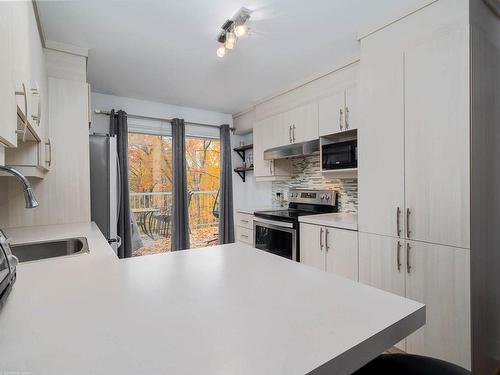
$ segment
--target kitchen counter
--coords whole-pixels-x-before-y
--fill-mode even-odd
[[[358,229],[357,218],[357,214],[345,213],[326,213],[328,214],[308,215],[299,217],[299,222],[332,227],[336,228],[352,230],[357,231]]]
[[[67,225],[8,230],[13,242],[36,241],[77,236],[87,236],[90,254],[21,264],[18,269],[18,279],[0,314],[0,372],[56,375],[101,374],[239,374],[289,374],[323,373],[348,374],[423,325],[425,320],[425,305],[261,251],[240,243],[118,260],[94,224],[72,224]]]

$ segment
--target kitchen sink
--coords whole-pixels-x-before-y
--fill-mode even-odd
[[[49,258],[62,257],[72,255],[83,254],[89,252],[88,244],[86,238],[81,237],[79,238],[59,239],[57,240],[11,245],[11,251],[19,260],[19,262],[24,262],[40,260]]]

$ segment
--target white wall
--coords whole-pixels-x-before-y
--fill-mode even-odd
[[[235,173],[233,173],[233,189],[234,207],[236,211],[239,208],[264,208],[272,206],[272,182],[256,182],[253,172],[247,172],[246,177],[246,182],[243,182],[241,178]],[[246,144],[252,143],[252,133],[245,135],[233,135],[232,140],[233,148],[239,146],[241,140]],[[233,168],[242,164],[242,159],[233,150]]]
[[[147,116],[159,118],[182,118],[186,122],[205,123],[217,125],[226,124],[232,125],[232,115],[224,113],[174,105],[162,103],[135,99],[131,98],[102,94],[93,92],[91,96],[91,105],[92,109],[109,110],[113,109],[117,110],[121,109],[130,114],[143,116]]]

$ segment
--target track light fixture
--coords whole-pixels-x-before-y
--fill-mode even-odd
[[[251,11],[246,8],[242,8],[230,19],[226,20],[224,24],[221,27],[222,30],[218,36],[217,39],[219,43],[219,47],[217,49],[217,56],[221,58],[226,56],[227,52],[233,49],[236,43],[237,39],[243,36],[248,33],[248,23],[250,16]]]

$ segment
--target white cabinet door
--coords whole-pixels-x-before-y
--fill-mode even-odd
[[[397,238],[364,233],[359,233],[359,281],[366,284],[401,296],[405,296],[405,266],[404,241]]]
[[[359,281],[366,284],[401,296],[405,296],[405,243],[403,239],[364,233],[359,233]],[[394,346],[405,351],[406,347],[405,339]]]
[[[354,231],[325,227],[325,247],[327,256],[326,257],[326,271],[329,272],[358,281],[358,234]]]
[[[270,117],[266,119],[266,129],[265,131],[266,137],[264,140],[265,145],[265,149],[273,148],[289,144],[291,143],[291,133],[285,125],[283,121],[283,114],[279,114]]]
[[[417,240],[467,248],[470,247],[469,197],[470,193],[469,182],[469,85],[468,36],[467,29],[465,28],[438,37],[405,52],[405,115],[406,119],[405,166],[406,206],[410,211],[409,220],[409,238]],[[391,149],[394,143],[388,142],[386,148]],[[381,178],[385,187],[390,183]]]
[[[31,56],[32,52],[31,33],[37,31],[36,23],[32,24],[30,23],[33,10],[31,2],[13,2],[13,20],[12,27],[13,55],[15,63],[13,75],[15,90],[19,92],[23,92],[23,84],[26,91],[26,103],[24,96],[16,95],[16,103],[29,120],[29,101],[31,97],[30,93],[31,83]]]
[[[360,103],[362,128],[358,132],[358,144],[359,148],[358,173],[359,208],[358,215],[359,230],[365,232],[391,236],[398,236],[397,223],[397,209],[404,210],[404,158],[403,97],[403,54],[399,52],[385,51],[366,51],[362,50],[360,72]],[[400,227],[402,236],[402,215],[399,215]]]
[[[344,114],[345,95],[344,90],[334,95],[320,99],[318,104],[319,120],[319,136],[324,136],[340,132],[344,130],[344,120],[345,112]]]
[[[299,143],[317,139],[319,138],[318,131],[318,105],[316,101],[308,104],[297,107],[287,112],[283,113],[283,121],[284,137],[285,141],[288,140],[288,130],[291,125],[292,131],[291,133],[292,137],[292,143]]]
[[[344,130],[352,130],[358,128],[359,118],[358,93],[357,86],[352,86],[354,87],[348,88],[345,92],[345,99]]]
[[[273,176],[273,162],[264,160],[264,151],[266,148],[266,140],[269,136],[268,131],[268,127],[270,122],[269,119],[264,120],[255,122],[254,127],[253,133],[254,151],[253,158],[254,156],[254,173],[255,177],[268,177]]]
[[[323,240],[324,242],[325,231],[323,227],[315,225],[300,223],[300,262],[302,263],[319,269],[325,271],[326,267],[325,261],[326,258]]]
[[[1,56],[0,61],[0,142],[7,146],[13,147],[17,147],[17,136],[16,134],[17,122],[15,88],[13,77],[13,66],[14,62],[13,53],[13,41],[12,37],[13,27],[13,16],[12,7],[16,4],[11,2],[0,2],[0,52]]]
[[[470,263],[469,250],[425,243],[412,241],[408,241],[409,262],[410,270],[406,277],[406,297],[426,304],[426,325],[407,338],[407,352],[435,357],[458,364],[469,369],[471,364],[470,337]]]

